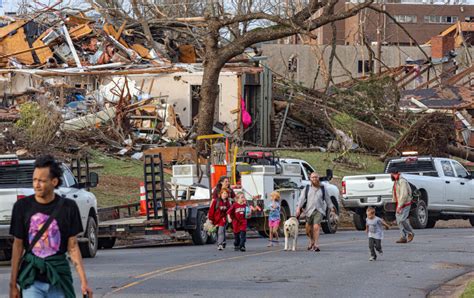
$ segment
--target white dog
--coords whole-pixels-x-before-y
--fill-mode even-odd
[[[296,251],[298,232],[299,234],[299,223],[297,218],[295,217],[290,217],[289,219],[285,221],[284,225],[285,245],[284,249],[285,251],[289,250],[288,245],[288,240],[291,236],[293,238],[293,242],[292,251]]]

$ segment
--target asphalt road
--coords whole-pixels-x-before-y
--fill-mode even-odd
[[[200,246],[176,246],[101,250],[95,259],[86,259],[85,263],[90,283],[98,297],[302,297],[425,297],[428,292],[444,282],[466,272],[474,270],[474,229],[440,229],[418,230],[414,241],[409,244],[394,244],[399,235],[397,230],[386,231],[383,243],[384,255],[374,262],[370,263],[365,232],[347,231],[339,232],[333,235],[321,235],[321,253],[305,251],[307,238],[299,236],[298,252],[283,252],[281,247],[267,248],[265,239],[248,239],[247,252],[234,252],[232,246],[221,253],[214,245]],[[8,294],[9,266],[0,266],[0,287],[3,297]],[[76,288],[80,285],[76,276]]]

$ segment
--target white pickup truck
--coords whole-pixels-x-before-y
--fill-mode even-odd
[[[34,160],[20,160],[14,155],[0,155],[0,260],[8,260],[11,256],[11,247],[13,238],[9,234],[11,215],[14,203],[18,200],[30,195],[34,194],[32,186],[32,176],[34,168]],[[63,169],[62,186],[56,190],[57,193],[71,199],[75,200],[79,208],[80,214],[85,232],[81,233],[78,238],[79,244],[83,257],[95,257],[98,246],[98,230],[97,201],[95,195],[85,189],[87,187],[95,187],[98,182],[98,175],[95,173],[89,173],[89,183],[78,183],[71,171],[65,164],[62,164]]]
[[[408,156],[388,160],[385,167],[385,174],[349,176],[344,177],[342,181],[342,188],[343,196],[342,203],[345,208],[353,212],[354,225],[359,230],[365,229],[365,211],[368,206],[376,207],[377,214],[393,221],[395,213],[394,203],[391,203],[393,183],[389,174],[392,168],[396,167],[410,184],[412,188],[414,200],[411,211],[410,220],[413,227],[418,229],[434,227],[437,220],[461,219],[468,219],[474,227],[474,183],[473,174],[466,170],[458,161],[445,158],[419,157]]]

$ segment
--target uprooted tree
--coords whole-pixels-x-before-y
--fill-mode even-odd
[[[204,70],[201,92],[197,134],[207,134],[212,132],[215,103],[219,93],[218,81],[220,72],[227,62],[241,54],[250,47],[258,43],[279,39],[299,34],[310,33],[320,27],[355,15],[361,10],[372,4],[374,0],[367,0],[342,11],[335,11],[336,0],[283,1],[279,0],[240,0],[218,1],[214,0],[181,2],[173,0],[152,1],[148,0],[132,0],[128,6],[124,5],[120,0],[89,0],[92,6],[102,13],[111,22],[120,23],[124,20],[131,20],[141,25],[150,47],[156,48],[158,44],[154,43],[151,27],[172,32],[168,37],[176,34],[189,36],[202,54]]]

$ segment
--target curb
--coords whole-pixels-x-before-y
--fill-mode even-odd
[[[443,298],[447,297],[450,298],[457,298],[461,296],[465,290],[470,281],[474,281],[474,271],[466,273],[455,278],[441,285],[436,289],[431,291],[427,296],[429,298]]]

